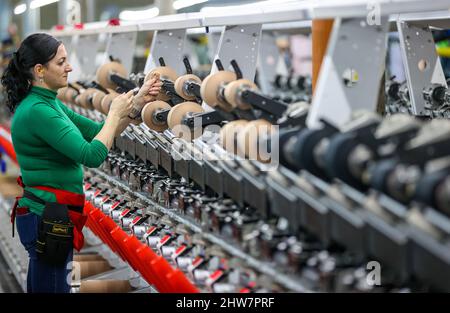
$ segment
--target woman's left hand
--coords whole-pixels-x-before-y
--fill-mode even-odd
[[[135,103],[142,107],[149,102],[155,101],[157,96],[160,92],[162,84],[159,74],[156,73],[155,75],[144,83],[136,95],[135,94],[134,101]]]

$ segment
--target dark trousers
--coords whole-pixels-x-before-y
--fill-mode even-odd
[[[22,215],[16,215],[16,222],[17,230],[21,242],[27,251],[29,256],[29,264],[27,278],[27,293],[70,293],[71,276],[73,255],[73,249],[69,254],[66,263],[62,266],[51,266],[39,260],[35,251],[39,225],[41,217],[33,213],[29,213]]]

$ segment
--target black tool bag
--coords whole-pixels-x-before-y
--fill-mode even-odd
[[[74,226],[69,217],[67,205],[61,204],[54,202],[46,202],[28,191],[24,191],[24,197],[28,198],[45,206],[41,221],[39,225],[36,247],[37,257],[48,265],[57,266],[64,266],[70,252],[73,248],[73,230]]]

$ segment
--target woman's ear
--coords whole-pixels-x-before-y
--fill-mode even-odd
[[[34,67],[34,76],[38,79],[43,77],[44,71],[44,66],[41,64],[36,64]]]

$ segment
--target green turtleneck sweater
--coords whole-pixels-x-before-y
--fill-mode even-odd
[[[46,186],[64,190],[83,195],[83,172],[82,165],[89,167],[99,167],[107,156],[108,150],[102,142],[93,139],[103,127],[103,123],[97,123],[70,110],[56,97],[56,92],[48,89],[37,87],[32,87],[31,91],[18,106],[13,117],[11,132],[14,147],[21,170],[23,181],[27,189],[45,201],[53,202],[57,200],[52,193],[32,188],[34,186]],[[38,215],[42,215],[44,206],[23,197],[19,202],[19,206],[26,207]]]

